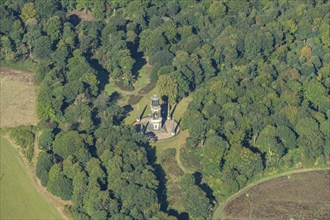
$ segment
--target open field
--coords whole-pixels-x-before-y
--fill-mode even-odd
[[[23,161],[19,154],[11,144],[6,139],[0,138],[1,154],[1,165],[0,184],[1,200],[0,207],[1,219],[63,219],[57,211],[42,195],[38,193]]]
[[[34,125],[37,123],[36,106],[36,91],[37,87],[33,84],[35,82],[33,73],[28,72],[24,71],[15,70],[11,68],[1,67],[0,70],[0,128],[9,127],[13,127],[21,125]]]
[[[228,201],[228,202],[224,207],[221,215],[221,219],[275,219],[330,219],[330,169],[326,170],[320,170],[289,174],[263,182],[248,189],[243,191]]]

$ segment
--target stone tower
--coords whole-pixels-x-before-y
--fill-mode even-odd
[[[160,103],[160,99],[157,95],[153,95],[151,98],[151,114],[149,118],[149,124],[150,130],[156,130],[156,131],[161,129],[162,125],[161,108]]]

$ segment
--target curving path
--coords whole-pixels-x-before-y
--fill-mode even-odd
[[[250,184],[231,196],[223,203],[218,206],[215,210],[213,214],[212,219],[218,220],[219,219],[224,219],[223,213],[225,213],[223,211],[227,204],[228,204],[235,199],[253,187],[261,183],[278,178],[279,177],[285,176],[287,175],[301,173],[313,171],[328,170],[330,170],[330,168],[307,168],[309,169],[294,170],[278,174],[273,176],[267,177],[265,177]]]

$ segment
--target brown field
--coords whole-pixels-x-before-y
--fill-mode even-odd
[[[221,215],[221,219],[330,219],[330,170],[319,170],[286,175],[259,184],[241,193],[227,204],[225,206]]]
[[[36,106],[36,89],[34,77],[33,73],[28,72],[24,71],[15,70],[11,68],[1,67],[0,70],[0,128],[9,127],[15,127],[21,125],[34,125],[37,123]]]

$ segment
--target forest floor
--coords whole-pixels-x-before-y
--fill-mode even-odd
[[[296,170],[261,179],[244,188],[237,193],[233,195],[217,208],[213,215],[213,219],[263,219],[267,218],[294,219],[330,219],[330,168],[324,169],[308,169]]]
[[[18,70],[13,68],[7,67],[0,67],[0,128],[9,127],[15,127],[21,125],[36,125],[37,121],[36,106],[36,93],[37,87],[35,84],[34,74],[30,72],[26,71]]]
[[[68,13],[69,17],[71,15],[75,15],[79,17],[82,21],[94,21],[95,19],[91,12],[89,11],[85,11],[73,10]]]

